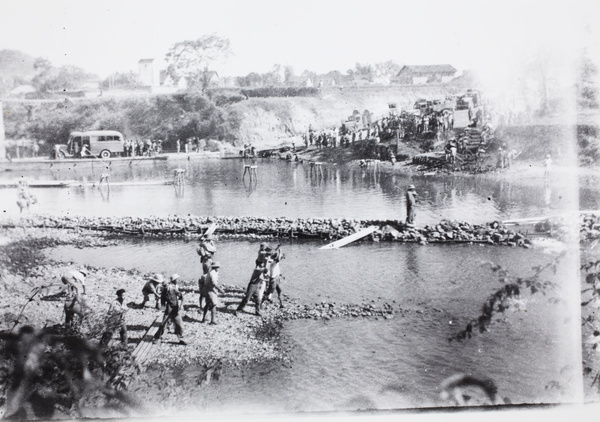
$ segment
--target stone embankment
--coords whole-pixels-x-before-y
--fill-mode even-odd
[[[217,226],[214,232],[222,238],[255,238],[259,239],[280,238],[300,238],[330,241],[343,238],[369,226],[377,226],[381,228],[366,238],[373,241],[393,241],[427,243],[484,243],[498,245],[530,247],[531,243],[525,235],[510,229],[497,222],[488,223],[484,225],[472,225],[468,223],[444,220],[436,225],[427,225],[421,228],[409,226],[397,220],[373,220],[313,218],[303,219],[249,217],[201,217],[195,216],[141,217],[87,217],[69,216],[65,217],[51,216],[31,216],[16,222],[6,222],[2,225],[7,228],[24,225],[32,227],[93,230],[106,234],[129,235],[139,235],[159,237],[199,237],[213,224]]]

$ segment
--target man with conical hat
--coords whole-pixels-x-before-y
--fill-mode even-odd
[[[414,225],[415,212],[416,198],[417,194],[416,191],[415,186],[411,184],[408,188],[406,194],[406,203],[407,211],[406,224],[411,226]]]
[[[211,310],[211,319],[210,324],[215,326],[215,309],[219,304],[218,293],[224,294],[224,292],[218,283],[218,269],[220,268],[220,264],[216,261],[212,263],[210,272],[207,274],[202,286],[201,299],[204,297],[206,302],[203,312],[201,323],[205,322],[208,311]]]
[[[156,303],[155,305],[156,309],[160,309],[160,292],[159,294],[160,286],[165,282],[163,275],[159,273],[153,275],[150,279],[144,286],[142,290],[143,296],[143,301],[140,306],[140,308],[144,308],[146,302],[150,300],[150,295],[155,296]]]

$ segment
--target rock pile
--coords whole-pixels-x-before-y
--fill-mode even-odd
[[[367,238],[376,241],[394,241],[426,243],[483,243],[500,245],[530,247],[530,241],[522,234],[504,227],[500,222],[494,222],[483,225],[472,225],[468,223],[444,220],[436,225],[428,225],[422,228],[411,227],[398,220],[374,220],[307,218],[293,219],[281,217],[202,217],[189,216],[145,217],[92,217],[70,216],[63,217],[53,216],[31,216],[23,219],[19,222],[34,227],[53,228],[84,229],[104,232],[110,234],[183,237],[196,237],[202,235],[211,225],[216,224],[216,233],[223,238],[302,238],[328,240],[341,239],[369,226],[377,226],[381,228]],[[14,223],[5,223],[4,227],[14,227]]]
[[[287,320],[304,319],[329,320],[333,318],[354,317],[372,318],[379,319],[379,318],[390,319],[394,317],[394,310],[392,305],[386,302],[379,306],[376,306],[371,303],[365,304],[337,304],[334,302],[322,302],[312,306],[295,304],[289,305],[282,310],[282,319]]]

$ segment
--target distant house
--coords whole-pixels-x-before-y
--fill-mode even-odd
[[[396,76],[393,83],[418,85],[434,83],[443,83],[448,82],[454,78],[457,72],[457,71],[453,66],[446,64],[442,65],[405,65]]]
[[[160,70],[155,62],[155,59],[141,59],[138,63],[138,81],[141,86],[160,86]]]

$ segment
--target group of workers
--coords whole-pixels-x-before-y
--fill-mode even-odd
[[[234,312],[234,316],[244,309],[250,299],[254,299],[256,314],[261,316],[261,306],[266,300],[270,301],[273,294],[277,293],[280,307],[284,308],[281,296],[281,273],[279,265],[284,256],[279,245],[274,249],[265,243],[261,243],[250,280],[244,297]],[[152,341],[158,342],[167,326],[172,323],[180,344],[187,344],[184,339],[182,314],[183,308],[183,295],[178,286],[180,278],[178,274],[171,275],[168,280],[162,274],[158,273],[151,276],[142,289],[143,301],[135,307],[142,309],[153,297],[155,309],[164,309],[163,319]],[[215,310],[220,305],[219,294],[224,294],[224,290],[219,284],[219,271],[220,265],[214,258],[217,251],[213,236],[209,234],[202,237],[196,251],[200,257],[202,274],[198,281],[199,299],[199,310],[202,314],[201,324],[205,322],[210,310],[210,324],[215,325]],[[67,294],[64,305],[66,327],[72,327],[76,315],[84,316],[86,312],[86,269],[72,270],[62,276],[61,281],[66,286]],[[104,334],[100,343],[107,346],[116,331],[119,331],[121,341],[125,346],[128,340],[127,327],[125,320],[127,307],[124,303],[125,290],[121,288],[116,291],[117,298],[111,303],[107,314]]]

